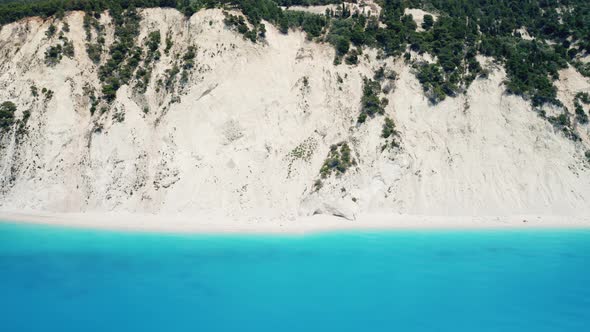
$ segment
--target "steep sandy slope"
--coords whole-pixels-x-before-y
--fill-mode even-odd
[[[370,213],[467,216],[543,215],[589,215],[590,179],[584,156],[584,143],[573,143],[535,113],[524,99],[504,94],[504,71],[489,64],[492,71],[488,79],[477,79],[464,96],[448,99],[434,107],[429,105],[410,67],[401,60],[377,60],[373,51],[366,51],[359,66],[333,65],[334,51],[330,46],[309,42],[299,31],[282,35],[268,23],[266,43],[253,44],[225,27],[220,10],[201,11],[188,20],[175,10],[151,9],[142,11],[140,42],[152,31],[159,30],[163,39],[169,34],[174,42],[168,56],[161,42],[162,58],[155,63],[149,86],[145,94],[123,85],[108,112],[91,114],[88,90],[100,91],[97,68],[86,55],[82,13],[69,13],[65,19],[71,27],[66,36],[75,43],[75,56],[49,68],[44,62],[44,51],[57,40],[44,35],[51,22],[32,18],[2,27],[0,34],[0,101],[10,100],[18,104],[17,118],[26,110],[32,112],[24,135],[14,130],[2,137],[0,152],[0,209],[5,211],[96,212],[124,212],[232,218],[286,218],[323,213],[353,218]],[[383,115],[357,125],[364,76],[370,77],[383,64],[398,73],[385,113],[396,122],[401,148],[382,150]],[[342,176],[329,176],[318,191],[314,186],[332,144],[347,141],[358,164]],[[191,46],[196,48],[195,66],[184,85],[178,82],[169,91],[158,83]],[[576,85],[563,84],[559,93],[566,97],[589,88],[586,79],[575,77]],[[53,90],[53,97],[31,95],[32,86]],[[112,41],[113,27],[105,14],[107,44]],[[563,72],[569,78],[576,72]]]

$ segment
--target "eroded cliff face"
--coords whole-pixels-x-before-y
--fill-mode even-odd
[[[488,61],[489,78],[476,80],[465,94],[430,106],[410,67],[400,59],[378,59],[376,52],[366,49],[358,66],[333,65],[334,51],[330,46],[307,41],[302,33],[281,34],[269,24],[264,43],[253,44],[225,27],[221,10],[200,11],[188,19],[173,9],[143,9],[137,45],[144,45],[150,32],[160,31],[159,59],[153,61],[147,90],[137,89],[136,79],[121,87],[109,108],[96,107],[92,115],[93,95],[100,95],[99,65],[88,58],[82,12],[73,12],[56,21],[33,18],[4,26],[0,32],[0,101],[12,100],[17,106],[17,120],[28,110],[31,116],[0,135],[0,209],[8,211],[93,212],[124,212],[236,218],[290,218],[317,213],[337,215],[352,219],[363,213],[398,213],[428,215],[587,215],[590,211],[590,176],[584,154],[588,128],[579,126],[583,142],[575,142],[565,137],[520,98],[504,94],[504,70]],[[370,77],[382,66],[399,74],[385,83],[392,89],[381,95],[389,99],[384,116],[377,116],[357,125],[364,77]],[[70,25],[64,36],[74,44],[74,56],[49,67],[45,62],[45,51],[58,42],[59,36],[47,37],[46,31],[52,22],[61,30],[65,21]],[[344,141],[349,146],[354,163],[344,174],[321,178],[320,171],[333,145]],[[567,98],[580,91],[590,91],[588,81],[573,71],[566,71],[560,83],[560,97]],[[386,116],[395,121],[398,147],[392,147],[381,135]],[[106,48],[113,40],[114,28],[107,14],[102,16]],[[193,68],[183,69],[183,56],[194,50]],[[172,41],[166,52],[166,38]]]

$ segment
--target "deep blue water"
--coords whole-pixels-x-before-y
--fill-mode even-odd
[[[174,235],[83,230],[0,223],[0,331],[357,331],[590,331],[590,230],[480,231],[424,231],[335,233],[306,236],[234,236]]]

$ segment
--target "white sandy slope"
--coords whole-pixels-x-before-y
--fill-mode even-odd
[[[17,140],[14,132],[0,139],[0,219],[125,228],[213,231],[229,230],[296,231],[356,227],[457,227],[519,225],[590,225],[590,175],[583,156],[587,142],[573,143],[535,113],[526,100],[504,94],[505,71],[489,62],[490,78],[476,80],[463,97],[451,98],[431,107],[410,67],[398,59],[377,60],[375,51],[366,50],[359,66],[333,65],[334,50],[328,45],[309,42],[300,31],[283,35],[267,23],[267,42],[254,44],[224,27],[221,10],[203,10],[188,20],[173,9],[144,9],[139,41],[158,28],[164,38],[171,31],[174,43],[169,56],[165,55],[156,63],[147,93],[137,95],[130,86],[122,86],[110,111],[92,116],[84,85],[100,89],[96,66],[86,57],[82,13],[74,12],[65,16],[72,30],[65,36],[74,41],[76,56],[50,69],[43,62],[45,50],[57,40],[44,37],[50,22],[33,18],[4,26],[0,32],[0,101],[13,100],[21,111],[31,110],[26,139]],[[363,78],[383,64],[399,74],[392,91],[386,113],[396,122],[403,148],[382,151],[381,129],[385,118],[380,116],[357,125]],[[343,176],[327,178],[319,192],[312,188],[331,145],[346,140],[359,164]],[[156,84],[192,44],[198,51],[188,84],[167,92]],[[588,91],[588,81],[572,70],[563,72],[559,97],[569,98],[579,91]],[[52,100],[31,96],[30,85],[55,91]],[[114,29],[104,14],[108,38]],[[123,112],[124,121],[115,120]]]
[[[381,11],[381,7],[373,1],[369,0],[362,0],[357,3],[349,2],[343,2],[343,4],[330,4],[326,5],[304,6],[297,6],[281,7],[284,9],[294,11],[300,11],[312,13],[317,14],[325,14],[328,8],[336,13],[341,10],[343,5],[349,9],[353,13],[357,12],[369,16],[379,16]]]
[[[416,30],[419,31],[423,31],[425,30],[421,27],[424,21],[424,16],[427,15],[431,15],[434,21],[438,20],[438,15],[435,14],[430,12],[427,12],[421,9],[415,8],[405,8],[404,13],[406,15],[411,15],[417,26]]]

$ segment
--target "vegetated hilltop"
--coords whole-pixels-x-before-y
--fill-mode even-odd
[[[588,172],[589,39],[590,6],[584,1],[563,1],[558,4],[541,1],[394,1],[349,3],[281,1],[38,1],[0,4],[0,155],[1,209],[25,209],[66,212],[91,211],[119,211],[242,217],[289,218],[323,212],[352,219],[363,213],[402,213],[432,215],[587,214],[590,191]]]

